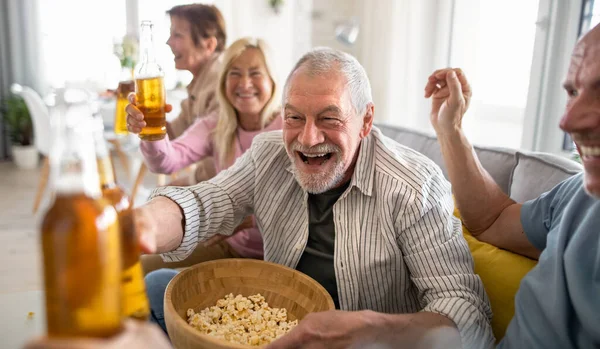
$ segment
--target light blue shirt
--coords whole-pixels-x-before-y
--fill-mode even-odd
[[[582,174],[571,177],[537,199],[525,203],[521,210],[521,220],[525,234],[533,245],[543,251],[538,264],[522,281],[515,300],[515,315],[508,328],[504,338],[498,347],[503,349],[514,348],[600,348],[600,201],[589,196],[583,188]]]

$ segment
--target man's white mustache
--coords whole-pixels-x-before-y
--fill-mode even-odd
[[[324,143],[320,144],[310,147],[306,147],[302,146],[299,142],[295,141],[290,147],[292,151],[297,151],[303,153],[338,153],[342,151],[338,146],[331,144]]]

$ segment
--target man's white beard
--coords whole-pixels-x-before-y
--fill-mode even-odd
[[[321,194],[337,186],[343,179],[345,174],[344,171],[344,164],[336,158],[333,171],[332,172],[326,171],[314,174],[307,174],[300,171],[296,168],[295,161],[292,161],[294,176],[301,187],[309,193],[314,194]]]
[[[293,172],[296,179],[300,186],[309,193],[314,194],[319,194],[327,191],[333,188],[341,182],[345,175],[345,165],[340,158],[341,150],[338,146],[331,144],[320,144],[309,148],[305,148],[296,141],[290,145],[291,150],[286,149],[292,163]],[[319,173],[313,174],[302,173],[296,166],[297,156],[296,152],[300,152],[332,153],[331,158],[325,161],[335,161],[332,172],[325,170]]]

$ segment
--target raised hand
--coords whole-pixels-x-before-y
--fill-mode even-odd
[[[430,115],[430,120],[435,130],[438,135],[452,132],[462,127],[462,119],[468,108],[472,94],[471,88],[462,70],[458,68],[446,68],[437,70],[429,76],[425,89],[425,98],[432,98],[432,107]]]
[[[135,134],[139,134],[146,125],[143,114],[136,106],[136,97],[135,93],[131,93],[127,96],[130,103],[126,106],[127,118],[127,127],[128,131]],[[165,104],[165,112],[169,113],[172,109],[172,106],[169,104]]]
[[[142,252],[147,254],[162,253],[174,250],[179,246],[183,237],[183,213],[178,205],[167,197],[157,196],[141,206],[134,209],[134,221],[136,232],[138,236]]]

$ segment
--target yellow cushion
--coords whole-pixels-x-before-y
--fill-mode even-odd
[[[514,315],[514,299],[522,278],[537,264],[537,261],[496,247],[487,243],[479,241],[469,233],[467,229],[463,226],[463,234],[470,248],[474,261],[475,272],[480,276],[490,300],[493,316],[491,324],[495,336],[498,341],[503,338],[508,325]],[[460,214],[456,208],[453,214],[460,219]]]

